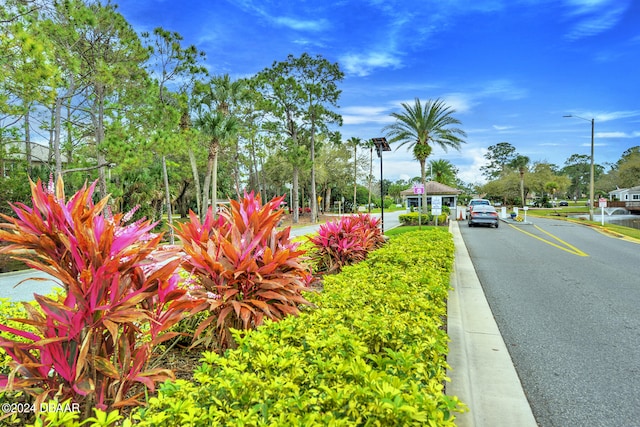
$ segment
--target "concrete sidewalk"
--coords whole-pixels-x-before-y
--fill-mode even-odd
[[[470,408],[469,412],[457,416],[455,424],[459,427],[538,427],[511,359],[491,311],[461,235],[459,221],[450,221],[450,230],[454,236],[455,252],[454,270],[451,277],[452,290],[449,294],[448,305],[448,334],[450,338],[448,362],[452,369],[448,374],[452,381],[446,385],[446,395],[455,395]]]

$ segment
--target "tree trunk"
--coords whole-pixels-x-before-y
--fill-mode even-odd
[[[424,159],[420,159],[419,162],[420,162],[421,176],[421,181],[424,188],[424,191],[422,195],[422,212],[423,214],[427,212],[427,202],[426,179],[426,160]]]
[[[218,149],[220,145],[216,144],[214,153],[212,173],[211,180],[212,183],[211,188],[211,201],[213,209],[214,217],[218,216],[217,215],[217,179],[218,157]]]
[[[26,109],[24,121],[25,141],[25,153],[27,165],[27,173],[29,177],[31,177],[32,167],[32,149],[30,137],[30,114],[29,107],[28,104]]]
[[[523,207],[525,206],[524,191],[524,172],[521,171],[520,174],[520,186],[521,198],[521,202]]]
[[[258,165],[256,155],[255,145],[255,141],[253,137],[252,137],[250,142],[251,146],[250,155],[250,162],[251,160],[250,170],[255,180],[255,188],[260,195],[263,201],[266,200],[266,196],[267,195],[263,194]]]
[[[198,172],[196,159],[192,149],[190,147],[188,152],[193,176],[196,196],[197,213],[198,217],[202,218],[202,211],[201,198],[202,196]]]
[[[368,208],[368,213],[371,213],[371,209],[372,189],[373,167],[373,147],[370,147],[370,171],[368,179],[368,205],[367,210]]]
[[[166,163],[166,158],[163,154],[162,159],[163,180],[164,178],[165,194],[166,202],[168,219],[169,229],[169,240],[171,245],[175,244],[174,236],[172,214],[172,207],[170,193],[168,174]]]
[[[299,168],[296,166],[294,166],[293,171],[292,196],[292,222],[296,225],[299,221],[299,201],[298,197],[299,185]]]
[[[209,194],[211,182],[211,178],[214,165],[214,156],[215,150],[214,146],[216,143],[215,139],[209,142],[207,169],[205,176],[204,186],[202,194],[202,203],[201,220],[203,220],[206,215],[209,206]]]
[[[258,173],[262,176],[261,182],[263,183],[261,189],[262,187],[262,200],[268,200],[267,195],[267,180],[265,174],[263,158],[261,156],[260,159],[260,169]],[[292,206],[292,201],[290,199],[290,210]]]
[[[97,162],[99,166],[106,163],[105,153],[102,150],[102,144],[104,140],[104,93],[102,87],[97,86],[95,96],[96,94],[95,106],[98,110],[94,110],[95,140]],[[98,172],[98,189],[99,199],[105,198],[108,193],[107,188],[105,169],[104,167],[99,167]]]
[[[357,198],[357,146],[358,145],[354,144],[354,183],[353,204],[353,210],[354,214],[356,212]]]
[[[240,182],[239,178],[240,174],[239,167],[239,140],[236,136],[235,141],[234,153],[233,155],[234,159],[233,163],[234,185],[236,192],[237,200],[240,200],[242,196],[240,189]]]
[[[62,167],[60,151],[61,116],[62,105],[63,97],[56,97],[54,110],[53,143],[53,148],[55,163],[55,172],[56,180],[62,177]]]
[[[315,169],[315,128],[312,123],[311,130],[311,147],[310,151],[311,157],[311,198],[310,202],[311,216],[311,223],[315,224],[317,221],[317,194],[316,190]]]
[[[327,186],[325,193],[325,212],[330,212],[331,208],[331,198],[332,190],[330,186]]]

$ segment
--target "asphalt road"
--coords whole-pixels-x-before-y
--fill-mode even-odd
[[[45,295],[52,292],[58,286],[56,280],[51,276],[43,272],[36,270],[26,270],[0,274],[0,298],[8,298],[14,301],[28,301],[33,300],[33,294]]]
[[[592,228],[563,221],[529,218],[534,224],[520,225],[501,223],[499,228],[469,228],[462,223],[460,229],[488,301],[511,356],[537,421],[541,427],[640,426],[640,245],[602,234]]]

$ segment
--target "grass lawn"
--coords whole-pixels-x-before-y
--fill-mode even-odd
[[[388,236],[394,236],[408,232],[416,231],[421,230],[428,230],[436,228],[435,226],[427,226],[425,225],[419,226],[415,225],[417,226],[401,226],[388,230],[386,230],[384,234]]]

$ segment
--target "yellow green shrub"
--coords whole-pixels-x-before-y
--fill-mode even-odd
[[[370,254],[366,261],[346,268],[339,274],[325,277],[323,293],[307,295],[317,308],[305,308],[298,317],[288,317],[278,322],[267,321],[258,330],[232,331],[238,347],[222,355],[212,352],[204,353],[193,380],[168,381],[161,385],[157,396],[149,399],[149,405],[134,412],[124,422],[144,426],[387,426],[454,426],[455,414],[466,409],[457,398],[445,395],[447,342],[444,323],[450,275],[453,263],[453,240],[447,230],[426,230],[393,237],[386,246]],[[99,425],[110,426],[106,413],[95,413],[104,419]],[[77,421],[63,425],[80,426]]]
[[[308,296],[318,308],[305,310],[298,318],[290,317],[276,323],[268,322],[256,331],[234,332],[238,347],[222,356],[212,353],[204,353],[201,366],[194,375],[195,382],[180,380],[162,385],[158,396],[150,399],[149,406],[134,415],[135,422],[146,426],[173,425],[245,425],[252,426],[373,425],[396,426],[423,425],[454,426],[454,413],[465,409],[456,397],[445,396],[447,338],[443,325],[453,254],[453,245],[451,235],[442,229],[406,234],[393,239],[383,248],[372,253],[367,261],[345,268],[340,274],[325,277],[323,293]]]

